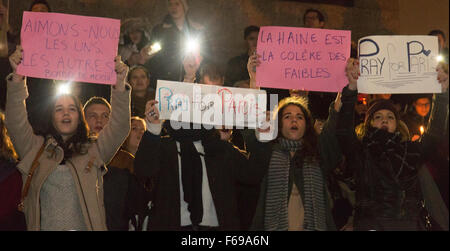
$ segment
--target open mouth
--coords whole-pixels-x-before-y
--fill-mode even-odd
[[[71,123],[71,119],[63,119],[62,122],[62,124],[70,124]]]
[[[94,128],[97,132],[101,131],[103,128],[104,127],[98,126]]]
[[[292,126],[290,129],[293,131],[297,131],[300,129],[296,126]]]

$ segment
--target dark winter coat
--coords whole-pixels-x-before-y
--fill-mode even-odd
[[[147,131],[144,135],[137,151],[134,166],[136,175],[140,181],[144,183],[150,195],[148,199],[152,201],[152,206],[150,212],[148,226],[148,230],[165,231],[177,231],[181,230],[180,225],[181,221],[180,216],[180,190],[178,156],[176,141],[172,138],[168,136],[163,137],[154,135]],[[218,137],[215,142],[215,151],[209,154],[206,150],[205,161],[209,185],[217,215],[219,226],[219,230],[231,231],[236,230],[240,230],[240,224],[236,193],[236,183],[251,184],[256,184],[257,181],[256,176],[258,166],[249,166],[247,157],[240,151],[229,143],[221,140]]]
[[[182,81],[183,75],[183,61],[185,50],[185,45],[189,38],[190,37],[197,37],[200,33],[200,27],[199,27],[188,20],[185,22],[185,26],[181,32],[173,21],[170,16],[167,16],[162,23],[156,26],[152,31],[152,43],[157,42],[161,43],[161,51],[146,63],[146,66],[150,73],[151,77],[151,82],[150,87],[156,89],[157,80]]]
[[[431,176],[426,168],[421,168],[423,163],[430,157],[436,146],[445,124],[446,114],[448,110],[448,93],[435,95],[428,130],[420,142],[403,142],[409,152],[418,153],[416,163],[409,163],[408,168],[400,168],[382,154],[373,155],[368,146],[357,139],[353,126],[354,107],[357,97],[357,92],[349,90],[347,86],[343,91],[342,96],[343,106],[338,121],[337,135],[340,141],[342,149],[354,174],[356,183],[356,205],[354,222],[356,230],[423,230],[424,226],[420,226],[422,217],[421,200],[425,201],[426,208],[434,219],[439,222],[441,228],[448,230],[448,211]],[[391,171],[400,169],[399,174],[392,176]]]

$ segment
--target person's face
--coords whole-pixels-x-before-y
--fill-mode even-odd
[[[45,4],[40,3],[33,5],[33,6],[31,10],[33,12],[49,12],[49,11],[48,7]]]
[[[427,98],[421,98],[417,100],[416,101],[414,104],[415,109],[417,113],[418,114],[422,117],[423,117],[427,116],[430,111],[431,107],[431,103],[429,99]]]
[[[173,19],[177,19],[184,18],[185,13],[184,8],[182,4],[179,0],[169,0],[169,5],[168,10],[170,15]]]
[[[7,10],[5,6],[0,2],[0,26],[2,25],[4,20],[3,20],[6,15]]]
[[[130,82],[133,91],[140,92],[146,92],[148,87],[150,83],[150,80],[144,70],[140,69],[136,69],[131,73]]]
[[[132,120],[131,125],[131,129],[130,134],[128,140],[128,146],[135,149],[138,147],[144,133],[145,133],[146,127],[143,120]]]
[[[297,141],[303,138],[304,134],[306,130],[306,119],[304,114],[300,108],[296,105],[288,105],[283,111],[281,116],[282,122],[281,121],[282,126],[281,131],[283,137],[290,140],[295,140]]]
[[[133,31],[129,33],[129,35],[130,39],[133,44],[139,44],[141,42],[142,36],[142,32],[140,31]]]
[[[379,94],[376,96],[380,99],[389,100],[391,98],[392,94]]]
[[[79,122],[80,118],[78,109],[72,97],[68,96],[60,96],[56,102],[53,112],[53,125],[56,130],[61,136],[64,140],[73,136],[76,132]]]
[[[224,84],[224,78],[214,79],[216,80],[211,80],[209,76],[207,75],[203,77],[203,79],[202,84],[209,85],[223,86]]]
[[[308,28],[323,28],[325,23],[320,21],[317,13],[315,12],[310,12],[305,15],[305,27]]]
[[[127,61],[128,63],[131,67],[139,64],[140,60],[141,60],[141,56],[140,53],[132,53],[132,54],[128,59]]]
[[[86,120],[91,132],[98,134],[99,134],[101,130],[105,127],[109,120],[110,112],[109,108],[105,105],[101,104],[91,104],[93,105],[89,105],[85,111]]]
[[[392,111],[383,109],[376,112],[374,114],[371,122],[371,126],[380,129],[386,130],[390,133],[394,133],[396,131],[397,123],[395,115]]]
[[[257,47],[257,43],[259,32],[254,31],[256,32],[252,32],[247,36],[246,40],[248,45],[249,50],[252,52],[254,52],[255,51]]]
[[[325,123],[325,121],[323,120],[316,119],[314,124],[314,128],[317,134],[320,135],[323,129],[323,127]]]

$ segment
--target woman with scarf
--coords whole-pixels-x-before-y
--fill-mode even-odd
[[[332,134],[339,105],[332,104],[330,111],[330,116],[323,129],[322,133],[318,136],[314,130],[313,121],[306,99],[301,97],[290,97],[280,101],[276,115],[278,119],[278,138],[270,142],[265,142],[255,139],[247,141],[249,152],[259,161],[250,163],[260,165],[262,174],[259,198],[251,230],[263,231],[329,231],[336,230],[331,213],[326,185],[326,176],[331,167],[335,167],[340,159],[340,155],[337,143]]]
[[[340,141],[342,149],[354,174],[356,183],[356,204],[354,220],[354,229],[363,231],[374,230],[378,231],[415,230],[426,230],[432,227],[448,230],[448,211],[432,178],[426,168],[421,167],[423,162],[427,160],[435,149],[442,130],[445,126],[448,109],[448,72],[444,72],[442,65],[438,67],[438,79],[442,86],[443,94],[435,94],[433,101],[433,107],[427,132],[420,141],[411,142],[407,128],[401,120],[392,102],[388,100],[381,100],[373,104],[367,112],[363,128],[358,138],[355,133],[353,122],[354,107],[357,97],[357,80],[359,76],[359,61],[350,58],[346,71],[349,81],[349,85],[343,89],[342,96],[343,107],[338,120],[337,135]]]

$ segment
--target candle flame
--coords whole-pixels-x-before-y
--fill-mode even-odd
[[[420,132],[422,136],[424,133],[424,129],[425,131],[424,126],[421,126],[420,128]]]

